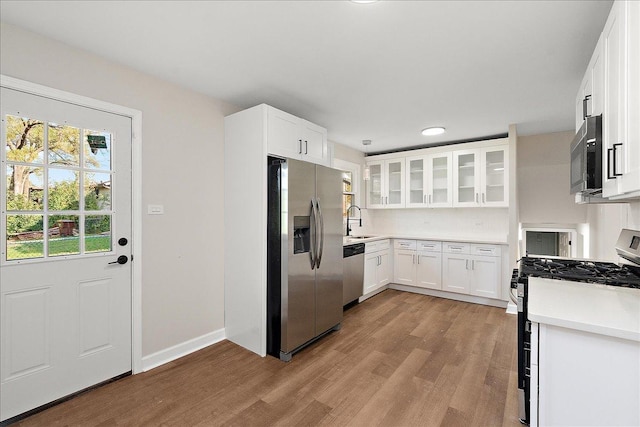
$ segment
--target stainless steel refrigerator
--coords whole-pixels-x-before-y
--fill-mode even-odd
[[[342,175],[340,171],[302,161],[269,157],[268,162],[267,298],[267,353],[286,361],[291,360],[292,354],[329,332],[339,329],[342,318],[342,282],[343,278],[342,241]]]

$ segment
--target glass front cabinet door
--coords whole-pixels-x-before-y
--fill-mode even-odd
[[[367,182],[367,204],[368,208],[380,208],[384,207],[384,196],[385,192],[383,176],[384,166],[384,161],[368,162],[370,178]]]
[[[427,202],[429,207],[451,207],[453,199],[452,194],[452,152],[446,152],[428,156],[428,168],[429,174],[427,196]]]
[[[370,178],[367,184],[368,199],[367,204],[368,208],[399,208],[405,206],[405,158],[400,159],[396,159],[367,162],[370,172]]]
[[[406,186],[407,190],[406,195],[406,207],[427,207],[427,162],[428,158],[425,156],[420,156],[418,157],[410,157],[406,158]]]
[[[507,183],[508,177],[508,147],[503,146],[499,147],[492,147],[481,149],[481,191],[480,200],[483,206],[490,206],[501,207],[508,206],[508,187]]]
[[[454,160],[454,198],[453,205],[461,207],[468,206],[468,207],[479,206],[480,201],[479,188],[480,181],[478,156],[479,154],[478,150],[462,150],[454,152],[453,156]]]

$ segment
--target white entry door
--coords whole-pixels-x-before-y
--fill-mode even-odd
[[[2,124],[1,138],[6,147],[0,153],[3,178],[1,184],[0,335],[0,420],[5,420],[131,370],[131,154],[131,118],[125,117],[9,89],[1,88],[0,99]]]

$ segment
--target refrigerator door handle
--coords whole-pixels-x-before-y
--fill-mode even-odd
[[[316,209],[313,197],[311,200],[310,219],[310,251],[309,249],[310,257],[311,269],[314,270],[316,265],[316,248],[317,236],[316,232],[317,222]]]
[[[320,226],[319,238],[317,256],[316,268],[319,268],[322,259],[324,243],[324,220],[320,204],[320,199],[316,199],[316,203],[318,216],[319,228]]]

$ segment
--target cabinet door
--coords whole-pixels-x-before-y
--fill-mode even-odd
[[[378,288],[387,284],[392,281],[393,272],[391,256],[391,250],[386,250],[378,252],[379,258],[379,263],[377,273],[377,278]]]
[[[601,35],[599,39],[591,59],[587,72],[591,80],[591,101],[588,105],[588,109],[587,114],[594,116],[603,114],[604,98],[604,62],[603,39]]]
[[[627,104],[627,143],[625,147],[624,160],[625,160],[624,173],[620,183],[620,192],[625,193],[640,192],[640,69],[640,1],[626,2],[627,14],[627,37],[628,43],[627,50],[628,54],[627,63],[628,70],[627,75],[627,93],[632,95],[628,97]]]
[[[405,164],[404,158],[400,159],[385,161],[386,192],[385,197],[385,207],[392,208],[404,207],[405,203],[405,172],[404,168]]]
[[[615,196],[619,194],[617,177],[623,175],[624,153],[626,142],[626,69],[625,64],[626,48],[625,35],[626,19],[624,2],[614,2],[603,32],[603,40],[605,56],[604,61],[604,72],[605,78],[604,89],[605,95],[603,129],[604,160],[603,175],[603,197]]]
[[[469,293],[469,256],[456,254],[444,253],[442,259],[442,289],[446,291],[467,294]]]
[[[416,273],[415,263],[416,251],[412,250],[404,250],[399,249],[395,250],[394,265],[394,283],[406,285],[414,285]]]
[[[418,157],[408,157],[405,162],[407,171],[406,174],[406,207],[425,207],[427,203],[427,157],[423,156]]]
[[[418,252],[417,257],[415,286],[432,289],[442,289],[442,254],[434,252]]]
[[[378,253],[376,251],[375,253],[365,254],[365,262],[363,285],[363,296],[377,289],[378,285],[377,273],[379,261]]]
[[[453,156],[454,162],[454,198],[453,205],[461,207],[470,207],[479,206],[479,173],[478,150],[462,150],[454,152]]]
[[[508,207],[508,149],[505,145],[500,147],[487,148],[481,149],[481,191],[480,200],[483,206],[494,207]]]
[[[452,168],[452,152],[430,155],[428,158],[428,175],[427,180],[428,184],[427,201],[429,207],[451,207],[453,198],[452,195],[452,177],[453,173]]]
[[[299,125],[300,119],[292,115],[270,107],[267,114],[267,150],[269,154],[296,159],[300,159],[303,152],[303,145],[301,136],[299,136]]]
[[[327,138],[326,129],[309,122],[302,120],[301,123],[301,136],[303,145],[302,148],[303,159],[317,164],[328,165],[328,159]]]
[[[490,298],[499,298],[501,286],[500,274],[501,268],[500,258],[496,257],[491,257],[475,256],[470,258],[472,275],[470,282],[469,294]]]
[[[383,208],[384,206],[385,185],[383,177],[384,165],[384,161],[375,161],[373,162],[368,162],[370,173],[370,178],[367,182],[367,208]]]

